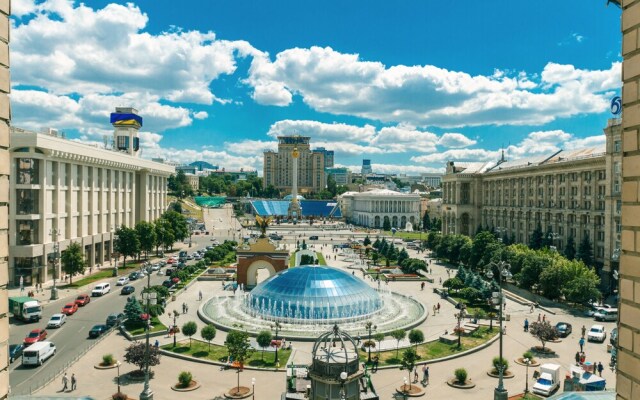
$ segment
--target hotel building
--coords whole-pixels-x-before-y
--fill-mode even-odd
[[[312,192],[316,193],[322,190],[326,187],[324,152],[310,151],[310,137],[294,135],[295,136],[278,136],[278,152],[268,151],[264,152],[263,188],[266,188],[271,185],[283,192],[290,193],[292,188],[292,179],[293,163],[292,153],[295,147],[299,153],[298,164],[298,178],[297,187],[300,194]]]
[[[134,108],[117,108],[111,117],[114,130],[115,150],[103,149],[60,137],[54,129],[41,133],[11,128],[10,167],[11,171],[10,195],[13,200],[9,216],[9,279],[11,284],[18,285],[21,276],[26,286],[62,277],[60,263],[54,249],[56,241],[62,253],[71,242],[78,242],[83,246],[88,268],[110,262],[113,251],[113,232],[122,225],[133,227],[138,221],[155,221],[167,208],[167,178],[176,171],[173,166],[138,158],[139,147],[137,133],[143,122]]]
[[[621,244],[621,216],[622,204],[621,191],[622,149],[621,120],[612,118],[605,129],[606,144],[602,147],[574,150],[561,150],[554,153],[520,160],[508,161],[503,159],[497,162],[471,163],[448,162],[442,179],[443,193],[442,216],[444,233],[472,235],[479,225],[494,229],[501,235],[514,236],[517,242],[528,243],[531,235],[539,223],[545,234],[550,227],[554,245],[559,251],[563,251],[568,237],[573,236],[576,248],[587,234],[593,247],[596,264],[602,269],[601,277],[605,286],[615,289]]]

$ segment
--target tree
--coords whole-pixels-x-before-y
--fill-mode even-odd
[[[381,341],[384,340],[385,336],[383,333],[377,333],[373,335],[373,339],[377,341],[378,343],[377,349],[378,355],[380,351]]]
[[[493,358],[492,363],[493,368],[499,373],[501,367],[503,368],[503,372],[508,370],[509,364],[508,359],[507,361],[504,357],[500,357],[498,356]]]
[[[194,321],[190,321],[185,323],[182,327],[182,333],[187,336],[189,337],[189,346],[191,349],[191,337],[196,334],[198,327],[197,329],[197,325]]]
[[[262,359],[264,359],[264,349],[270,345],[272,339],[272,335],[270,331],[265,330],[260,332],[259,333],[256,338],[256,340],[258,344],[262,349]]]
[[[158,252],[158,248],[162,247],[164,249],[170,248],[175,241],[175,236],[173,230],[171,226],[171,222],[165,219],[161,218],[156,221],[154,228],[156,236],[156,240],[155,244],[156,248],[156,253]]]
[[[371,245],[371,241],[368,235],[367,235],[364,240],[363,244],[365,245],[363,246],[367,246]]]
[[[573,235],[569,235],[564,251],[564,256],[569,260],[574,260],[576,255],[575,242]]]
[[[398,329],[391,332],[390,336],[397,340],[397,349],[396,358],[398,357],[399,353],[399,342],[405,338],[406,336],[406,331],[402,329]]]
[[[408,337],[410,343],[415,345],[416,356],[417,354],[417,345],[423,342],[424,342],[424,334],[421,330],[417,329],[413,329],[409,332]]]
[[[471,253],[469,257],[469,266],[473,269],[484,267],[485,266],[481,264],[487,248],[491,243],[495,243],[497,241],[494,235],[487,231],[482,231],[474,237],[471,249]],[[451,235],[445,235],[448,236],[453,236]]]
[[[583,237],[578,248],[576,255],[576,259],[581,260],[585,265],[589,266],[593,266],[593,254],[592,247],[589,236],[588,231]]]
[[[337,184],[332,174],[328,174],[327,179],[327,190],[330,194],[330,198],[334,198],[337,194]]]
[[[122,225],[115,231],[116,238],[114,242],[114,250],[118,253],[124,257],[123,267],[127,266],[126,265],[126,261],[127,257],[133,257],[139,253],[140,249],[140,242],[138,238],[137,234],[135,230]]]
[[[431,222],[428,211],[425,211],[423,218],[423,231],[427,231],[431,229]]]
[[[553,234],[551,225],[547,225],[547,228],[543,238],[542,239],[541,247],[544,248],[550,248],[553,244]]]
[[[140,245],[140,250],[145,252],[145,255],[148,260],[148,253],[153,250],[156,242],[156,232],[153,224],[149,222],[144,221],[140,221],[135,225],[135,229]]]
[[[409,257],[409,256],[406,250],[404,248],[398,253],[397,260],[399,265],[402,265],[404,261],[408,259]]]
[[[538,222],[538,223],[532,234],[530,238],[529,247],[532,249],[537,250],[541,248],[542,247],[543,235],[542,228],[540,222]]]
[[[241,367],[250,355],[251,355],[252,351],[249,341],[248,333],[236,330],[232,330],[228,332],[225,344],[227,348],[229,356],[236,362],[237,361]],[[237,390],[239,393],[239,372],[237,375]]]
[[[588,267],[581,262],[575,260],[565,263],[565,280],[562,286],[562,292],[566,300],[575,303],[586,303],[597,299],[601,296],[598,287],[600,284],[600,279],[594,269]]]
[[[411,374],[417,361],[417,354],[415,349],[411,348],[408,348],[403,351],[402,361],[401,359],[401,365],[402,369],[407,369],[409,376],[408,383],[409,381],[409,390],[411,390],[411,381],[412,383]]]
[[[140,372],[145,367],[146,361],[146,344],[142,342],[135,342],[126,349],[124,357],[125,362],[138,366]],[[154,346],[149,346],[149,357],[148,359],[150,367],[158,365],[160,362],[160,354],[159,349]]]
[[[530,324],[529,331],[531,335],[535,337],[541,341],[543,351],[545,350],[545,346],[546,342],[556,340],[559,335],[557,329],[548,322],[550,321],[535,321]]]
[[[379,259],[379,255],[377,251],[374,251],[371,255],[372,261],[374,265],[377,265],[377,263]]]
[[[161,218],[168,220],[173,231],[174,236],[175,240],[182,241],[189,236],[189,232],[188,225],[186,219],[183,215],[178,213],[174,211],[167,211],[162,214]]]
[[[464,284],[459,277],[455,277],[447,279],[443,283],[443,287],[447,289],[447,293],[450,293],[451,290],[458,290],[464,287]]]
[[[135,323],[137,322],[141,322],[141,316],[144,312],[141,305],[135,297],[131,297],[127,303],[124,308],[124,313],[126,317],[127,321]]]
[[[62,269],[66,274],[70,276],[70,283],[72,283],[73,276],[84,272],[86,265],[84,258],[83,250],[81,245],[76,242],[72,242],[67,248],[66,250],[61,253],[61,263]]]
[[[383,225],[383,230],[386,231],[390,231],[391,229],[391,224],[389,219],[386,215],[384,218]]]
[[[552,300],[559,299],[562,294],[563,285],[567,282],[566,278],[566,274],[563,267],[560,262],[554,262],[542,271],[539,277],[539,286],[544,296]]]

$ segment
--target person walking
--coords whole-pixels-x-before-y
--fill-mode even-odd
[[[437,313],[441,312],[440,311],[441,306],[439,302],[437,304]]]
[[[545,322],[546,320],[546,314],[543,314],[542,321]]]
[[[422,380],[423,385],[428,385],[429,383],[429,367],[425,364],[423,367],[422,372],[423,370],[423,382]]]
[[[202,292],[203,291],[199,291],[199,301],[201,301],[203,297]]]
[[[600,362],[598,362],[597,366],[597,370],[600,377],[602,377],[602,372],[604,369],[603,364]]]
[[[584,338],[586,334],[586,328],[584,324],[581,329],[581,334],[582,338]]]
[[[529,323],[528,319],[525,318],[524,325],[524,332],[528,332],[529,330]]]
[[[77,381],[75,375],[76,374],[72,374],[71,379],[71,391],[74,391],[76,388]]]
[[[61,391],[63,392],[67,390],[68,384],[68,380],[67,373],[65,372],[62,378],[62,381],[63,387]]]
[[[416,366],[414,367],[413,376],[413,383],[417,383],[419,379],[418,368],[418,366]]]
[[[542,321],[541,320],[541,315],[539,312],[538,318],[538,322]]]
[[[584,348],[585,341],[584,337],[581,337],[579,340],[580,352],[583,352],[583,348]]]
[[[580,352],[576,352],[575,357],[576,366],[579,366],[580,364],[580,359],[581,357]]]

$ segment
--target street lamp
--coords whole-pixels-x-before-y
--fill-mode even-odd
[[[51,289],[51,295],[50,300],[58,300],[58,291],[56,285],[56,278],[58,266],[59,252],[59,246],[58,237],[59,231],[54,228],[50,232],[54,241],[53,250],[53,285]]]
[[[367,345],[368,351],[368,363],[371,363],[371,353],[370,348],[371,350],[372,336],[372,330],[376,330],[377,326],[375,325],[370,321],[365,324],[365,327],[368,331],[368,347]]]
[[[348,376],[348,374],[346,371],[342,371],[340,374],[341,388],[340,392],[341,400],[345,400],[346,398],[345,383]]]
[[[150,278],[151,274],[147,274],[148,281],[147,284],[147,292],[142,294],[146,301],[146,310],[147,314],[146,329],[145,364],[145,377],[144,386],[143,390],[140,395],[140,400],[153,400],[153,392],[149,386],[149,368],[150,346],[149,339],[150,341],[150,324],[151,320],[150,315],[150,307],[152,304],[156,305],[156,292],[150,292]],[[149,265],[146,262],[145,265]]]
[[[173,346],[175,349],[176,345],[176,336],[177,336],[176,332],[177,324],[176,326],[176,321],[179,315],[179,313],[175,310],[173,310]]]
[[[404,400],[407,400],[408,388],[407,389],[408,384],[408,381],[406,377],[404,377],[403,380],[404,384],[402,388],[403,396],[404,396]]]
[[[256,379],[254,378],[251,379],[252,389],[252,399],[255,400],[255,385]]]
[[[496,267],[499,275],[496,277],[498,282],[498,294],[499,322],[499,355],[500,359],[498,367],[499,377],[498,387],[494,390],[494,400],[508,400],[508,392],[504,387],[503,380],[505,368],[503,358],[503,306],[502,281],[511,278],[510,268],[511,268],[510,264],[504,261],[501,261],[497,263],[492,262],[487,266],[488,268],[486,275],[489,279],[493,279],[494,275],[492,269]]]
[[[191,223],[189,226],[189,248],[193,247],[192,246],[192,238],[193,230],[193,226]]]
[[[461,333],[462,335],[461,320],[464,318],[465,314],[465,305],[461,303],[460,302],[461,306],[460,311],[453,316],[457,319],[457,328],[456,328],[458,339],[458,348],[461,348]]]
[[[120,385],[120,365],[121,365],[120,361],[117,361],[116,365],[117,369],[117,389],[118,387],[117,393],[120,393],[121,390]]]
[[[280,323],[276,321],[274,325],[271,325],[271,329],[274,329],[275,331],[275,337],[274,339],[276,343],[275,352],[275,358],[274,362],[276,365],[277,367],[278,361],[278,344],[277,346],[278,338],[278,334],[281,327]]]
[[[528,358],[526,358],[523,360],[526,366],[525,385],[525,389],[524,391],[525,395],[529,392],[528,387],[528,369],[531,362],[532,361]]]

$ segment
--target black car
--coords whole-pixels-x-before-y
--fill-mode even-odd
[[[567,337],[572,331],[572,325],[568,323],[564,322],[558,322],[555,327],[558,332],[560,337]]]
[[[94,325],[89,332],[89,337],[92,338],[96,338],[100,336],[109,329],[109,326],[100,324],[98,325]]]
[[[23,344],[18,344],[14,345],[10,345],[9,350],[9,359],[10,363],[11,363],[22,355],[22,353],[25,347]]]
[[[135,271],[129,274],[129,280],[131,280],[131,281],[139,279],[141,277],[139,273]]]
[[[174,272],[175,268],[167,268],[165,271],[165,276],[169,276]]]
[[[316,235],[313,235],[309,237],[309,240],[317,240],[320,238]]]
[[[122,313],[112,313],[107,317],[106,321],[106,325],[109,327],[115,326],[123,322],[126,316]]]
[[[174,286],[174,281],[173,283],[172,279],[168,279],[164,281],[163,280],[162,286],[167,287],[165,288],[170,288]]]
[[[130,285],[125,285],[121,290],[121,295],[127,295],[131,294],[135,292],[135,288],[134,287]]]

